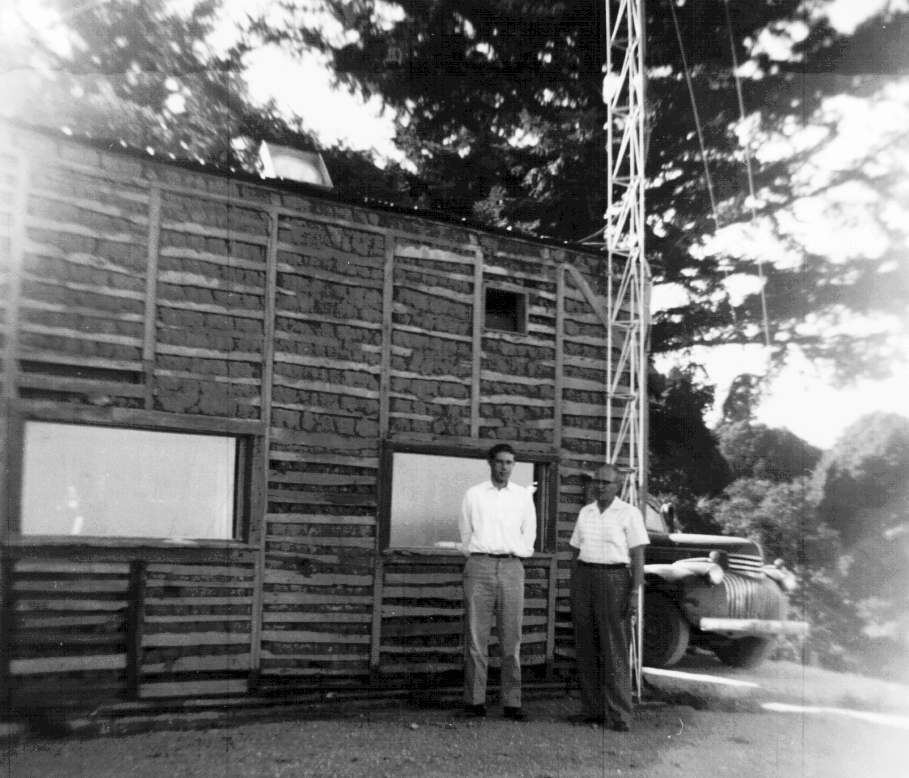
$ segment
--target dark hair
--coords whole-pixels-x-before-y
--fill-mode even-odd
[[[505,443],[501,443],[495,445],[487,451],[487,461],[492,462],[499,453],[509,453],[513,456],[517,456],[514,448],[509,444]]]

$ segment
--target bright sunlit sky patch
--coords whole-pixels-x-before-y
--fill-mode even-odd
[[[333,88],[324,56],[312,51],[297,57],[275,46],[260,47],[249,56],[246,78],[252,100],[261,104],[273,99],[285,113],[301,117],[306,129],[313,133],[324,147],[340,145],[359,150],[372,151],[381,165],[387,159],[400,160],[404,157],[393,145],[394,129],[392,112],[384,110],[378,97],[366,100],[343,89]],[[236,22],[264,13],[273,23],[288,17],[275,0],[223,0],[224,18],[209,41],[216,50],[229,47],[236,37]],[[303,9],[300,15],[312,17],[305,3],[297,3]],[[342,31],[329,26],[327,33],[341,37]],[[197,0],[177,0],[191,7]],[[318,17],[326,25],[324,17]]]

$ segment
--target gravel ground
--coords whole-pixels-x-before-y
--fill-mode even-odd
[[[264,723],[201,731],[156,732],[120,737],[54,740],[23,738],[6,743],[5,774],[11,778],[184,778],[279,778],[283,777],[406,778],[583,778],[606,775],[651,778],[704,775],[713,778],[783,778],[906,778],[909,717],[893,711],[909,711],[907,687],[770,662],[750,677],[758,688],[673,679],[654,679],[659,688],[636,710],[633,731],[627,735],[566,722],[567,715],[578,711],[578,701],[564,697],[527,702],[530,722],[517,723],[501,719],[501,710],[493,707],[485,720],[466,720],[457,709],[394,708],[365,712],[340,711],[332,718]],[[787,712],[770,711],[761,706],[773,700],[804,706]]]

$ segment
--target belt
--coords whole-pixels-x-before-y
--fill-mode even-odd
[[[482,553],[473,552],[470,556],[482,556],[494,558],[499,559],[522,559],[517,555],[509,553],[502,554]]]
[[[626,564],[619,563],[615,564],[609,563],[596,563],[578,560],[579,564],[586,566],[604,569],[613,569],[617,570],[622,569],[627,570],[629,566]]]

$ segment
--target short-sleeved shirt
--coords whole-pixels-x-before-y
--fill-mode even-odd
[[[648,537],[641,512],[634,506],[617,498],[601,513],[596,502],[587,505],[580,511],[574,531],[570,540],[570,545],[580,550],[579,559],[585,562],[604,564],[626,564],[630,562],[629,549],[650,543]]]
[[[536,513],[532,495],[528,489],[510,482],[504,488],[498,489],[490,480],[467,490],[463,502],[460,529],[463,553],[513,554],[520,557],[529,557],[533,555],[536,536]]]

